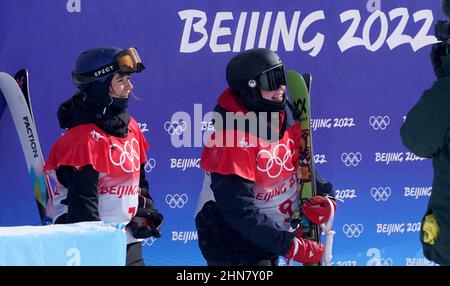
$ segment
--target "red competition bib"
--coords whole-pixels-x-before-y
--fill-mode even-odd
[[[137,211],[138,202],[140,173],[140,165],[146,163],[146,152],[149,146],[135,120],[131,117],[129,125],[129,132],[125,138],[120,138],[109,135],[94,124],[83,124],[70,129],[55,142],[44,168],[57,182],[54,198],[56,217],[67,211],[67,206],[60,203],[67,195],[67,190],[57,180],[55,171],[59,166],[64,165],[79,167],[90,165],[99,173],[98,189],[99,199],[99,209],[100,219],[107,222],[128,223]]]
[[[215,133],[203,151],[201,162],[202,168],[209,173],[234,174],[254,182],[254,203],[264,213],[289,229],[289,219],[298,207],[298,200],[296,175],[299,157],[299,142],[302,132],[298,121],[287,130],[282,138],[278,142],[269,143],[248,133],[237,131],[220,131]],[[230,147],[220,147],[229,146],[227,141],[231,136],[236,143]]]

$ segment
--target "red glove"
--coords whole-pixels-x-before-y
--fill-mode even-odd
[[[293,259],[294,261],[307,264],[311,264],[320,262],[323,256],[324,252],[324,246],[317,242],[311,240],[307,240],[301,237],[301,231],[298,231],[296,236],[294,239],[288,252],[284,257],[288,259]]]
[[[336,204],[334,200],[327,198],[323,196],[314,196],[305,202],[302,207],[303,212],[309,221],[315,224],[319,225],[328,221],[330,217],[332,212],[332,208],[330,202],[334,205],[334,210],[336,210]]]

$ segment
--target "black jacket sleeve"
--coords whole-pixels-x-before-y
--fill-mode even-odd
[[[444,77],[435,82],[431,89],[425,91],[419,100],[408,113],[405,121],[400,130],[401,137],[404,145],[412,152],[421,157],[431,158],[447,146],[450,138],[450,113],[449,109],[450,103],[450,77]]]
[[[215,198],[217,207],[226,222],[234,229],[241,233],[243,237],[262,250],[279,255],[284,255],[288,252],[295,234],[281,229],[281,227],[268,216],[260,212],[253,202],[254,197],[253,192],[254,183],[236,175],[224,175],[212,172],[211,177],[212,182],[211,185]]]
[[[149,183],[146,178],[145,169],[145,164],[141,164],[140,171],[140,179],[139,184],[141,191],[141,195],[146,198],[149,199],[153,208],[153,200],[151,196],[150,197],[149,187]]]
[[[68,212],[60,222],[61,223],[74,223],[84,221],[99,221],[100,219],[98,208],[98,189],[97,191],[98,177],[99,173],[90,165],[88,165],[78,168],[71,166],[60,166],[56,171],[57,176],[60,183],[67,188],[68,192],[65,202],[68,207]]]

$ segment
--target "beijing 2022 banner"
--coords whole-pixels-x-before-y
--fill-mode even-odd
[[[255,47],[271,48],[280,55],[287,69],[312,74],[311,104],[312,116],[311,121],[316,168],[323,178],[333,184],[338,206],[334,226],[335,231],[332,266],[349,266],[434,265],[423,257],[419,236],[420,223],[431,192],[432,168],[430,160],[417,157],[402,145],[398,131],[408,111],[435,79],[429,56],[431,45],[437,41],[434,35],[434,23],[445,17],[440,9],[440,1],[404,0],[247,0],[237,1],[127,0],[3,0],[0,9],[0,70],[12,74],[23,68],[29,69],[31,99],[38,133],[44,156],[48,156],[52,144],[64,131],[57,125],[56,112],[59,105],[75,93],[71,73],[75,59],[84,50],[98,46],[137,47],[147,70],[132,77],[136,97],[130,101],[130,112],[136,119],[150,144],[145,170],[156,206],[165,216],[161,238],[144,240],[144,256],[147,265],[206,265],[199,250],[194,215],[204,175],[198,164],[206,133],[212,129],[209,114],[216,103],[216,99],[226,86],[225,66],[236,53]],[[5,100],[0,95],[0,226],[39,225],[39,218],[21,146]]]

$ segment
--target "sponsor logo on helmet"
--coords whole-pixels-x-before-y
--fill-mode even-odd
[[[108,74],[114,70],[114,65],[111,65],[107,67],[94,72],[94,76],[97,77],[104,76],[102,75]]]

